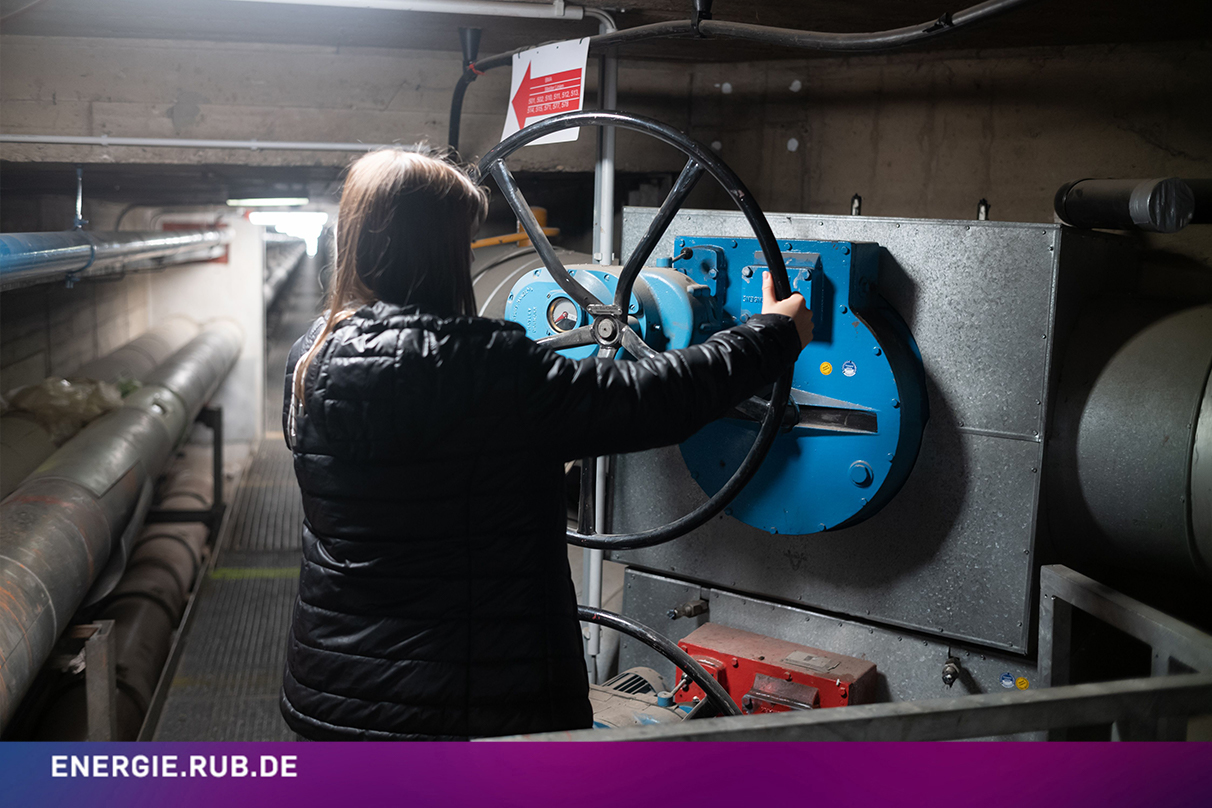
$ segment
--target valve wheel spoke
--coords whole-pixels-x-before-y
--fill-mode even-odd
[[[539,345],[555,350],[589,345],[596,343],[592,327],[587,325],[579,327],[569,331],[544,337],[536,341]]]
[[[670,224],[705,171],[704,167],[691,156],[687,162],[677,180],[659,209],[640,242],[629,257],[621,274],[615,297],[615,304],[622,312],[627,310],[635,281],[658,243],[664,235]]]
[[[506,201],[514,212],[545,266],[554,279],[565,292],[584,308],[593,305],[601,305],[598,300],[573,279],[561,262],[526,201],[512,175],[502,160],[498,159],[491,164],[490,172],[496,180]]]
[[[621,334],[621,341],[622,347],[630,353],[637,359],[642,359],[651,356],[655,356],[657,352],[652,349],[631,327],[624,327]]]

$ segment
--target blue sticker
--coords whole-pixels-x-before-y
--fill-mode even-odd
[[[1015,689],[1016,685],[1015,682],[1015,678],[1011,673],[1007,672],[1000,675],[1000,682],[1003,687],[1009,689]]]
[[[847,377],[852,377],[856,375],[857,367],[853,361],[848,360],[843,363],[842,368],[843,375]]]

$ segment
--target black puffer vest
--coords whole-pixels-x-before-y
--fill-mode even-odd
[[[566,552],[563,460],[632,451],[679,442],[784,370],[800,351],[797,332],[790,318],[768,314],[712,337],[704,344],[641,361],[571,361],[533,343],[512,323],[468,317],[442,318],[379,302],[339,324],[307,371],[303,411],[294,424],[294,463],[304,502],[303,560],[281,701],[286,720],[298,733],[313,739],[451,739],[584,728],[593,723],[574,594]],[[319,321],[294,347],[286,371],[287,411],[293,367],[321,329]]]

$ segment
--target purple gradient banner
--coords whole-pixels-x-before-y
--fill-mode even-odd
[[[234,744],[203,743],[109,744],[7,744],[0,745],[0,802],[7,806],[159,806],[221,808],[385,805],[430,806],[573,806],[577,808],[696,805],[745,808],[776,800],[781,805],[895,806],[905,808],[955,803],[978,805],[1203,808],[1212,805],[1212,746],[1205,744],[1012,744],[978,743],[922,744]]]

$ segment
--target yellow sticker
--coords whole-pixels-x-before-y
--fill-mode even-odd
[[[820,372],[824,375],[831,375],[833,368],[830,362],[822,362],[820,366]]]
[[[1029,681],[1024,677],[1018,677],[1015,681],[1015,686],[1020,690],[1025,690],[1029,688]]]

